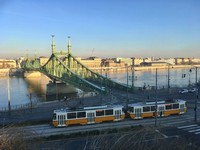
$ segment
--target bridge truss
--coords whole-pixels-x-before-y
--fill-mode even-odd
[[[40,66],[38,60],[35,59],[35,61],[31,62],[27,59],[25,66],[24,65],[25,70],[34,71],[38,71],[44,74],[53,80],[56,80],[73,85],[78,88],[83,90],[84,91],[93,91],[108,92],[110,88],[114,88],[122,90],[126,90],[131,91],[132,87],[128,86],[128,88],[125,84],[119,83],[97,73],[93,71],[86,66],[84,65],[71,54],[71,47],[69,39],[68,42],[68,52],[56,52],[55,50],[55,46],[53,36],[52,37],[52,54],[46,64],[42,66]]]

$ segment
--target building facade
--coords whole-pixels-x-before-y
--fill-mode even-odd
[[[11,59],[0,59],[0,68],[16,68],[17,66],[17,64],[15,60]]]
[[[39,61],[41,66],[43,66],[45,63],[46,65],[46,63],[49,59],[49,58],[42,56],[40,58],[39,56]]]
[[[82,59],[79,57],[76,58],[76,59],[81,62],[81,63],[89,68],[92,68],[101,67],[101,63],[102,59],[100,58],[94,57],[90,57],[86,59]]]

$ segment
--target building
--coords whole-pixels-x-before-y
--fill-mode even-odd
[[[175,65],[191,65],[200,64],[200,59],[198,58],[175,58]]]
[[[17,66],[17,64],[15,60],[11,59],[0,59],[0,68],[16,68]]]
[[[49,59],[49,58],[42,56],[40,58],[39,56],[39,61],[41,66],[43,66],[45,63],[46,65],[46,63]]]
[[[81,62],[81,63],[89,68],[101,67],[101,63],[102,59],[100,58],[94,57],[90,57],[86,59],[82,59],[79,57],[76,58],[76,59]]]
[[[151,58],[143,58],[143,62],[150,62],[155,61]]]
[[[171,65],[175,65],[175,59],[173,58],[157,58],[159,59],[155,59],[151,62],[165,62]]]
[[[142,65],[140,66],[168,66],[170,64],[166,62],[144,62],[140,64]]]
[[[141,63],[143,63],[143,58],[132,58],[132,62],[133,60],[132,64],[134,64],[136,66],[140,66]]]
[[[118,58],[113,58],[114,62],[120,63],[121,62],[122,62],[129,66],[132,65],[133,61],[132,62],[132,58],[122,58],[116,57]]]
[[[200,59],[198,58],[191,58],[190,60],[192,64],[200,64]]]
[[[116,62],[112,59],[104,59],[102,62],[102,66],[105,67],[125,67],[126,65],[126,63],[121,61],[120,62]]]

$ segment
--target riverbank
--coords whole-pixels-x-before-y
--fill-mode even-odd
[[[0,77],[4,77],[9,76],[9,70],[11,69],[0,69]]]
[[[133,68],[137,71],[148,70],[163,69],[168,69],[168,66],[144,66],[140,67],[135,67]],[[194,65],[196,66],[192,65],[170,65],[169,68],[177,69],[188,68],[200,67],[200,65]]]
[[[128,67],[98,67],[94,68],[89,68],[92,70],[99,73],[107,71],[127,71],[127,68]],[[167,65],[163,65],[161,66],[134,66],[134,70],[137,71],[146,71],[160,69],[168,69],[168,66]],[[200,67],[200,65],[170,65],[169,68],[178,69],[187,68],[191,68]],[[130,70],[133,68],[129,67],[128,69]]]
[[[0,77],[13,76],[24,76],[24,70],[21,68],[6,68],[4,69],[0,69]]]
[[[24,72],[23,69],[19,68],[7,68],[3,69],[0,69],[0,77],[13,76],[24,76]],[[121,72],[127,71],[127,68],[128,67],[96,67],[92,68],[89,68],[92,70],[99,73],[107,71],[123,71]],[[135,66],[134,69],[136,71],[145,71],[159,69],[168,69],[168,66],[164,65],[160,66]],[[191,68],[200,67],[200,65],[170,65],[170,68],[176,69],[187,68]],[[129,67],[128,69],[130,70],[133,68]]]

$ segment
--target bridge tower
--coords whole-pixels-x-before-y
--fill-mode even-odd
[[[56,35],[51,35],[52,37],[52,46],[51,44],[52,50],[52,54],[56,53],[55,52],[55,48],[54,37]]]
[[[70,36],[68,36],[68,47],[67,45],[68,49],[68,54],[71,54],[71,47]]]
[[[67,44],[68,50],[68,67],[71,68],[73,67],[71,66],[73,62],[72,63],[72,58],[70,57],[71,53],[71,47],[70,36],[68,36],[68,46]]]
[[[55,46],[54,39],[54,35],[50,35],[52,36],[52,46],[51,44],[52,50],[52,55],[55,54]],[[56,65],[55,67],[56,63],[55,64],[56,61],[54,56],[52,59],[52,70],[53,68],[52,72],[53,70],[53,75],[55,75],[55,69]]]

